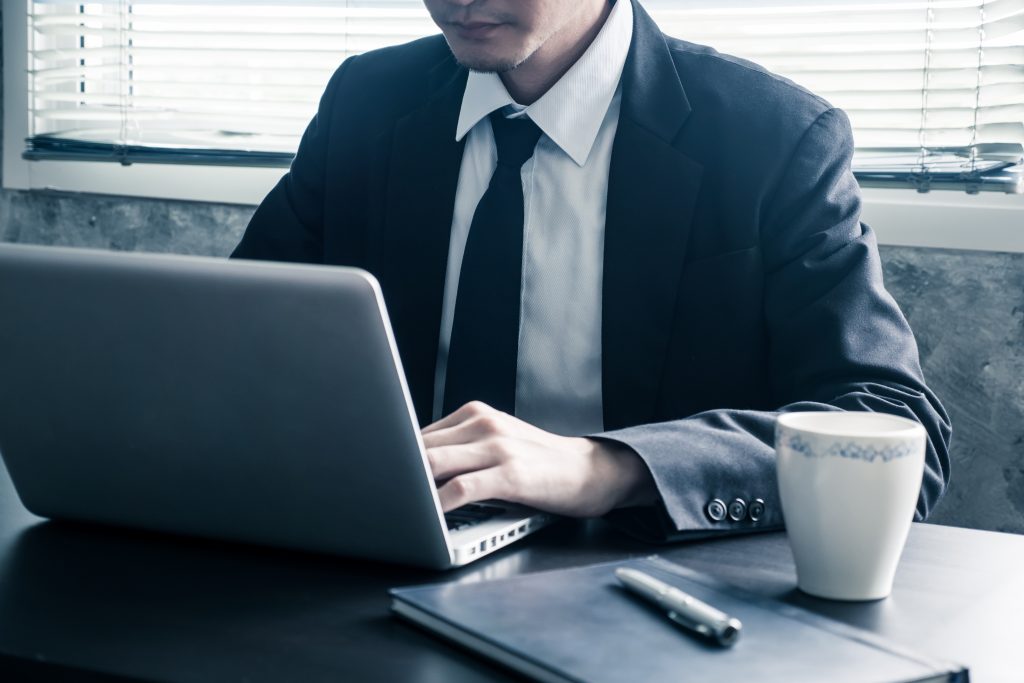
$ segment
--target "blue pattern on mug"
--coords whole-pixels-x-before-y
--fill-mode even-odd
[[[909,443],[889,444],[881,447],[854,442],[831,442],[823,452],[814,448],[810,442],[798,434],[793,434],[786,437],[785,445],[794,452],[798,453],[811,458],[838,457],[873,462],[878,459],[887,462],[908,456],[912,451],[913,445]]]

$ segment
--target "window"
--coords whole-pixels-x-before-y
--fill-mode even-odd
[[[348,56],[436,32],[419,0],[368,0],[352,2],[313,0],[246,1],[128,0],[83,3],[39,0],[30,3],[29,87],[31,109],[29,159],[82,158],[138,162],[227,163],[286,166],[333,70]]]
[[[1021,164],[1024,122],[1024,0],[929,0],[912,2],[895,0],[649,0],[645,3],[666,33],[716,47],[720,51],[746,57],[809,88],[848,112],[854,127],[857,152],[854,166],[862,185],[907,184],[921,191],[945,186],[1024,193],[1024,178],[1014,166]]]
[[[332,71],[348,55],[437,32],[419,0],[126,0],[85,3],[36,0],[28,2],[28,159],[73,159],[285,167]],[[910,186],[922,191],[937,187],[1024,192],[1021,170],[1024,121],[1024,0],[785,0],[643,0],[665,32],[756,61],[825,96],[851,114],[857,143],[856,170],[863,185]]]

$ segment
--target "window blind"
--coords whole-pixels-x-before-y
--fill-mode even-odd
[[[956,186],[972,192],[987,189],[1024,193],[1020,167],[1024,145],[1024,0],[927,0],[912,2],[893,0],[790,0],[783,2],[752,0],[649,0],[646,4],[665,32],[749,59],[806,87],[847,111],[854,127],[856,147],[854,166],[862,185],[906,184],[924,192],[934,186]]]
[[[128,0],[87,3],[36,0],[29,3],[31,135],[28,158],[90,158],[122,161],[287,165],[332,71],[347,56],[437,32],[420,0]],[[855,169],[863,184],[907,185],[922,191],[947,185],[969,190],[1024,191],[1020,165],[1024,143],[1024,0],[787,0],[643,0],[644,5],[666,33],[753,60],[815,91],[850,113],[857,147]]]
[[[139,0],[85,3],[38,0],[30,4],[30,81],[32,112],[29,158],[110,158],[126,163],[163,161],[287,165],[332,73],[343,60],[355,54],[437,32],[420,0],[277,0]]]

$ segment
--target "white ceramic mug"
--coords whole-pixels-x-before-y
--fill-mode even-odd
[[[838,600],[875,600],[887,597],[891,592],[896,568],[911,525],[922,482],[926,436],[924,428],[916,422],[892,415],[866,412],[797,412],[784,414],[778,418],[775,437],[781,505],[797,569],[798,587],[809,595]]]

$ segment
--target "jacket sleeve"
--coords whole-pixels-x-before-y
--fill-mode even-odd
[[[769,339],[769,366],[773,411],[718,409],[668,422],[638,426],[595,436],[630,446],[648,464],[662,501],[655,508],[630,508],[612,512],[608,519],[627,531],[651,540],[670,540],[783,527],[783,520],[776,480],[776,463],[773,445],[775,417],[783,411],[846,410],[885,412],[917,420],[928,433],[924,478],[915,517],[922,521],[940,498],[948,481],[951,427],[945,411],[923,380],[915,339],[896,303],[884,288],[874,232],[860,222],[860,192],[850,168],[853,145],[849,121],[841,110],[829,109],[806,129],[773,193],[765,200],[760,234],[764,276],[764,313]],[[748,502],[764,500],[764,512],[759,521],[714,520],[707,507],[716,499],[728,504],[738,498]]]
[[[304,133],[296,155],[289,170],[261,203],[247,227],[242,239],[231,255],[232,258],[317,263],[323,262],[323,215],[326,169],[336,100],[347,70],[356,58],[352,57],[345,61],[330,80],[321,99],[318,111]]]

